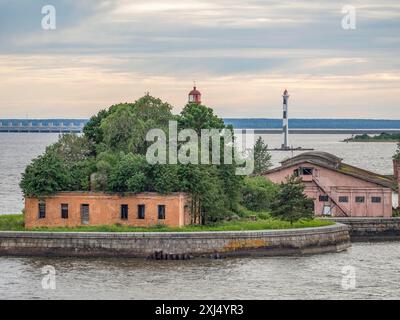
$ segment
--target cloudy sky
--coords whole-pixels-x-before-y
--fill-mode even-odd
[[[224,117],[281,117],[281,94],[286,87],[291,95],[289,108],[293,118],[400,118],[400,2],[396,0],[333,1],[237,0],[20,0],[0,0],[0,118],[20,117],[41,118],[61,117],[86,118],[98,110],[118,102],[133,101],[148,91],[175,106],[175,113],[179,111],[185,103],[194,80],[203,94],[203,103],[216,109],[217,114]],[[56,8],[56,30],[43,30],[42,25],[42,6],[51,4]],[[351,4],[356,10],[356,30],[342,29],[342,7]]]

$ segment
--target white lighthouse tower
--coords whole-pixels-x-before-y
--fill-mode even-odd
[[[288,114],[288,103],[289,95],[287,90],[285,88],[285,90],[282,97],[283,97],[283,140],[282,149],[289,149],[289,133]]]

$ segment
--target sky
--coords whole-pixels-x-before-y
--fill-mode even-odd
[[[172,104],[177,114],[187,102],[187,95],[195,81],[202,94],[203,104],[215,108],[215,113],[222,117],[250,117],[277,118],[282,116],[282,93],[286,87],[289,92],[289,116],[295,118],[363,118],[400,119],[400,4],[398,0],[326,1],[246,0],[47,0],[0,0],[0,118],[88,118],[99,110],[120,102],[133,102],[147,92]],[[41,11],[44,5],[52,5],[56,10],[56,30],[47,30],[42,27],[42,19],[47,17]],[[344,6],[355,8],[355,28],[342,28],[343,19],[348,22],[348,11],[342,12]]]

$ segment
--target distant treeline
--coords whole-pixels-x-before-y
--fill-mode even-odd
[[[379,141],[386,142],[399,142],[400,140],[400,134],[398,133],[388,134],[390,133],[382,133],[378,135],[370,135],[366,134],[356,135],[350,138],[344,140],[344,142],[381,142]]]

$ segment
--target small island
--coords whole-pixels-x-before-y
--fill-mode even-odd
[[[216,129],[233,134],[233,129],[216,116],[211,108],[201,104],[199,99],[190,99],[179,115],[172,114],[173,106],[147,94],[134,102],[114,105],[92,117],[84,128],[82,135],[70,134],[61,135],[57,142],[47,147],[45,152],[30,163],[23,174],[20,185],[25,197],[25,209],[22,215],[6,215],[0,217],[0,254],[17,255],[106,256],[172,259],[186,259],[194,256],[247,255],[252,254],[269,255],[335,252],[347,249],[350,245],[348,227],[328,220],[315,219],[312,199],[304,195],[305,185],[299,177],[293,176],[278,184],[271,181],[263,175],[271,166],[271,156],[265,143],[260,137],[252,147],[250,162],[253,170],[248,174],[237,174],[244,165],[238,164],[236,156],[240,152],[233,149],[231,161],[202,163],[199,158],[206,153],[223,160],[227,155],[222,143],[212,150],[212,141],[198,152],[204,130]],[[173,140],[148,136],[155,127],[158,133],[167,132],[170,137],[174,125],[192,138],[190,143],[178,136],[177,151],[172,150]],[[152,161],[153,157],[166,160],[166,153],[177,152],[179,162]],[[192,162],[180,161],[193,156]],[[149,152],[153,146],[159,146],[155,151]],[[225,138],[218,133],[218,140]]]
[[[383,132],[377,135],[362,134],[354,135],[351,137],[343,140],[342,142],[400,142],[400,133],[389,133]]]

